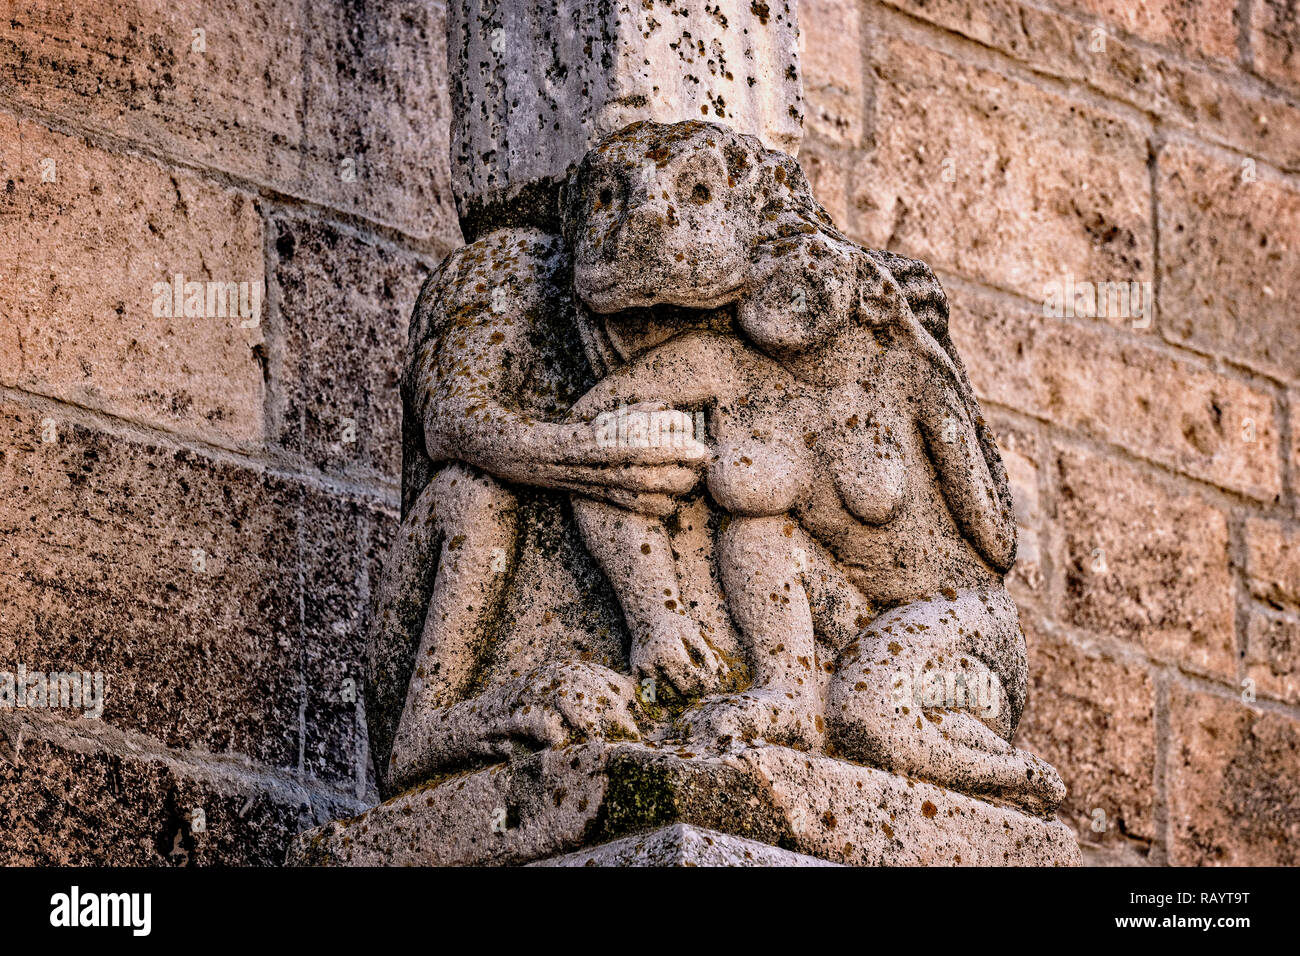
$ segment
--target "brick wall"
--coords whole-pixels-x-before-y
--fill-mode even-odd
[[[460,240],[449,189],[443,9],[420,0],[327,4],[295,0],[145,0],[128,4],[5,0],[0,18],[0,284],[0,669],[103,671],[108,681],[103,721],[41,711],[0,711],[0,862],[279,862],[292,832],[357,807],[372,794],[361,705],[361,619],[385,537],[393,529],[400,467],[400,411],[395,387],[407,319],[424,274]],[[189,282],[265,283],[260,317],[231,315],[156,316],[154,285],[180,273]]]
[[[809,117],[802,159],[822,200],[858,240],[925,259],[939,270],[952,302],[952,332],[1003,447],[1021,519],[1021,559],[1012,582],[1028,639],[1033,684],[1019,742],[1055,763],[1072,792],[1063,810],[1093,863],[1300,864],[1300,372],[1300,29],[1293,4],[1263,0],[1060,0],[1056,3],[1009,0],[802,0]],[[1068,275],[1073,282],[1149,282],[1155,304],[1148,321],[1108,309],[1046,315],[1043,302]]]
[[[399,422],[396,379],[406,320],[422,277],[459,239],[449,189],[442,6],[418,0],[343,2],[3,0],[0,21],[0,289],[0,667],[101,669],[110,678],[104,720],[0,710],[0,862],[278,862],[290,833],[372,798],[360,705],[361,618],[398,502]],[[1288,4],[1271,0],[1017,3],[1012,0],[802,0],[808,115],[803,161],[830,213],[862,242],[925,258],[939,270],[953,302],[953,332],[1003,446],[1021,517],[1021,562],[1012,582],[1028,635],[1034,686],[1020,741],[1059,766],[1072,792],[1066,811],[1094,861],[1300,863],[1300,520],[1295,483],[1300,464],[1300,287],[1300,33]],[[188,282],[265,282],[260,322],[227,316],[157,317],[155,285],[181,273]],[[1066,281],[1150,283],[1156,305],[1148,322],[1115,315],[1044,315],[1045,286]]]

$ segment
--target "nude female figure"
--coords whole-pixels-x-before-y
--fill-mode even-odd
[[[756,682],[749,692],[704,702],[688,719],[694,739],[703,745],[755,738],[834,753],[971,792],[1003,798],[1039,812],[1052,812],[1064,793],[1053,768],[1009,744],[1023,707],[1026,681],[1024,639],[1002,579],[1014,559],[1014,523],[997,462],[960,367],[918,317],[881,257],[860,249],[822,224],[754,244],[735,322],[745,337],[694,332],[669,339],[609,374],[577,403],[575,414],[670,398],[676,407],[705,407],[713,450],[707,479],[710,494],[732,517],[717,543],[727,603],[747,641]],[[574,502],[587,546],[602,564],[648,644],[674,654],[692,625],[662,594],[672,594],[671,556],[659,522],[610,504]],[[997,707],[926,709],[897,698],[900,675],[947,673],[963,683],[983,672],[995,677],[1000,697]],[[618,240],[617,228],[571,230],[580,289],[585,262],[601,263],[605,276],[652,274],[663,268],[655,257],[673,242],[641,242],[625,263],[585,246]],[[673,144],[686,154],[707,194],[719,187],[700,144],[679,139]],[[922,312],[946,340],[946,308],[941,299]],[[638,194],[624,187],[622,218],[636,220]],[[826,681],[816,637],[821,636],[833,675]],[[845,628],[846,608],[861,629]]]

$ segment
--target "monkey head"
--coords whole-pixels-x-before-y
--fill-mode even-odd
[[[605,138],[589,151],[568,179],[561,203],[564,237],[573,257],[575,291],[592,312],[605,313],[664,304],[701,309],[719,308],[742,297],[752,284],[754,247],[776,236],[811,230],[829,221],[814,200],[797,161],[729,128],[697,121],[672,124],[637,122]]]

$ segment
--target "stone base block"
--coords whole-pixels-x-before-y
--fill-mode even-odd
[[[676,824],[643,835],[627,837],[587,849],[527,864],[531,867],[583,867],[588,866],[617,867],[833,867],[839,864],[772,846],[750,839],[729,835],[684,824]]]
[[[858,866],[915,865],[1078,865],[1079,851],[1074,836],[1063,824],[872,768],[777,747],[742,747],[716,757],[637,744],[588,743],[524,756],[515,761],[445,778],[404,793],[354,818],[333,822],[299,835],[288,852],[289,865],[517,865],[587,849],[584,860],[634,859],[638,851],[603,844],[684,824],[835,863]]]

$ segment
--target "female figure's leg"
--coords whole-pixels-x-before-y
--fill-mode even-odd
[[[1010,745],[1024,703],[1026,680],[1025,648],[1014,603],[1001,587],[950,592],[952,596],[914,602],[882,613],[839,658],[828,696],[827,719],[835,751],[851,759],[921,778],[961,792],[998,797],[1040,813],[1052,813],[1065,794],[1062,782],[1048,763]]]

